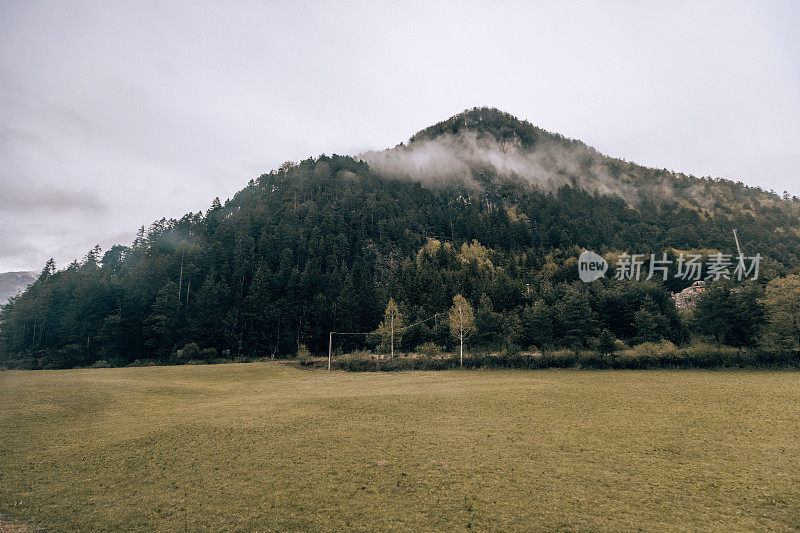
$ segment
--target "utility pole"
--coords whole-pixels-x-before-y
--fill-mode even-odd
[[[745,273],[744,276],[746,277],[746,271],[744,261],[744,257],[741,250],[737,234],[737,230],[733,228],[733,233],[736,244],[737,250],[737,263],[736,270],[733,272],[738,274],[740,280],[743,275],[743,271]]]
[[[736,229],[733,229],[734,238],[736,243],[737,251],[738,256],[741,257],[742,255],[741,249],[739,243]]]
[[[332,341],[333,331],[329,332],[329,340],[328,361],[328,369],[330,372],[331,368],[332,346]]]

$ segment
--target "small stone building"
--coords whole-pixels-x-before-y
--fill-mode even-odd
[[[677,309],[691,309],[695,307],[699,295],[703,293],[705,289],[705,281],[698,280],[691,285],[680,292],[673,295]]]

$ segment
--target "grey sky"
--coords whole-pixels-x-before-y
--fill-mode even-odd
[[[605,153],[655,167],[722,177],[800,195],[800,47],[798,2],[610,2],[606,3],[370,2],[37,2],[0,2],[0,270],[38,270],[51,255],[61,268],[96,244],[130,243],[138,226],[208,207],[215,196],[229,197],[254,177],[283,163],[325,153],[354,153],[393,146],[420,129],[470,107],[486,105],[500,108],[546,129],[583,140]]]

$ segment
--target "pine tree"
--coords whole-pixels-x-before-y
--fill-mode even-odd
[[[609,329],[604,329],[603,330],[598,338],[597,345],[597,351],[602,355],[608,355],[613,354],[616,346],[616,339]]]

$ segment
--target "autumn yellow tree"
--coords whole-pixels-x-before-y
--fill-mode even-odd
[[[378,329],[382,340],[381,346],[385,349],[389,348],[392,359],[394,356],[395,339],[399,345],[402,338],[402,332],[405,325],[405,320],[396,303],[391,297],[384,314],[384,319],[380,324]]]
[[[449,312],[449,324],[451,336],[459,341],[460,366],[463,367],[463,351],[464,341],[475,329],[475,322],[473,309],[462,295],[458,294],[453,298],[453,304]]]

